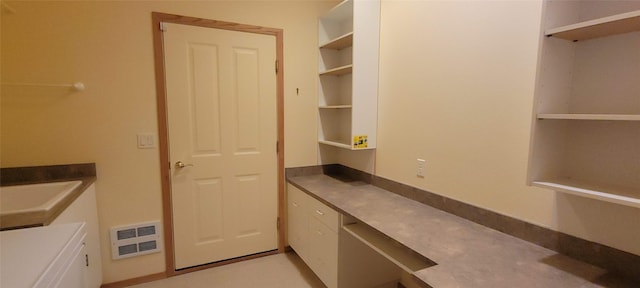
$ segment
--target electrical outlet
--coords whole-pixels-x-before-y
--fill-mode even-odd
[[[424,159],[419,159],[418,157],[417,162],[417,170],[416,175],[419,177],[423,178],[425,177],[424,173],[426,162]]]

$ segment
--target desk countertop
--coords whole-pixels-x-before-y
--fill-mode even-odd
[[[413,273],[414,279],[425,287],[568,287],[638,287],[638,283],[629,283],[610,275],[604,269],[567,257],[556,252],[486,227],[371,185],[361,182],[350,182],[324,175],[289,177],[288,182],[342,213],[353,217],[393,239],[410,249],[437,263],[436,265]]]

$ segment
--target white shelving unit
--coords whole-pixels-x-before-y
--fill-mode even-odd
[[[531,185],[608,202],[640,208],[640,52],[640,2],[622,1],[575,1],[549,0],[545,2],[544,20],[544,34],[542,38],[538,71],[528,180]]]
[[[319,19],[319,55],[318,59],[319,79],[319,144],[351,150],[359,150],[374,149],[376,145],[379,37],[380,1],[346,0],[339,4]]]

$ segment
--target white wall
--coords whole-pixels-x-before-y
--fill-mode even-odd
[[[634,219],[640,219],[640,209],[600,202],[526,186],[526,180],[535,78],[541,19],[541,1],[401,1],[389,0],[382,3],[378,140],[376,167],[377,175],[533,223],[640,255],[640,231]],[[416,177],[416,158],[426,159],[426,178]]]
[[[529,139],[538,46],[541,5],[538,1],[389,1],[383,3],[381,38],[380,72],[378,175],[386,177],[481,206],[529,219],[537,223],[550,223],[553,209],[550,205],[530,206],[531,202],[552,203],[551,193],[525,187]],[[416,158],[426,159],[426,178],[415,177]]]
[[[16,14],[2,13],[1,56],[2,82],[68,83],[82,80],[88,89],[78,93],[71,93],[64,88],[1,87],[1,167],[12,167],[91,162],[97,163],[98,180],[96,184],[104,265],[104,282],[108,283],[163,272],[165,268],[164,253],[112,261],[108,233],[109,227],[162,219],[159,157],[157,149],[141,150],[136,147],[136,132],[157,132],[154,68],[152,41],[151,12],[155,11],[284,29],[285,113],[285,163],[287,167],[312,165],[317,162],[316,146],[316,78],[317,16],[333,4],[329,2],[307,1],[12,1],[7,3],[16,10]]]

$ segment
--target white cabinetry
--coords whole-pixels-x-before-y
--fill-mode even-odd
[[[376,146],[378,76],[380,2],[375,0],[345,0],[319,19],[319,98],[319,143],[351,150],[372,149]]]
[[[332,288],[338,287],[338,238],[339,216],[338,212],[323,204],[290,184],[287,189],[288,193],[288,230],[289,244],[323,282],[327,287]]]
[[[75,199],[73,203],[62,212],[50,225],[56,225],[69,223],[86,222],[86,250],[88,266],[87,281],[87,287],[94,288],[98,288],[102,283],[102,267],[100,243],[98,222],[96,198],[95,184],[91,184],[79,197]]]
[[[288,243],[305,262],[308,262],[310,258],[307,250],[310,249],[308,228],[309,224],[308,209],[307,204],[309,196],[290,184],[287,184],[287,200],[288,204],[287,209],[287,229]]]
[[[532,131],[532,141],[528,180],[531,185],[640,208],[640,52],[640,1],[546,1],[543,19],[544,34],[542,38],[537,80]]]
[[[39,287],[82,288],[89,287],[86,282],[85,247],[84,243],[86,235],[84,222],[68,224],[4,231],[0,233],[0,250],[3,254],[0,258],[0,287]]]

